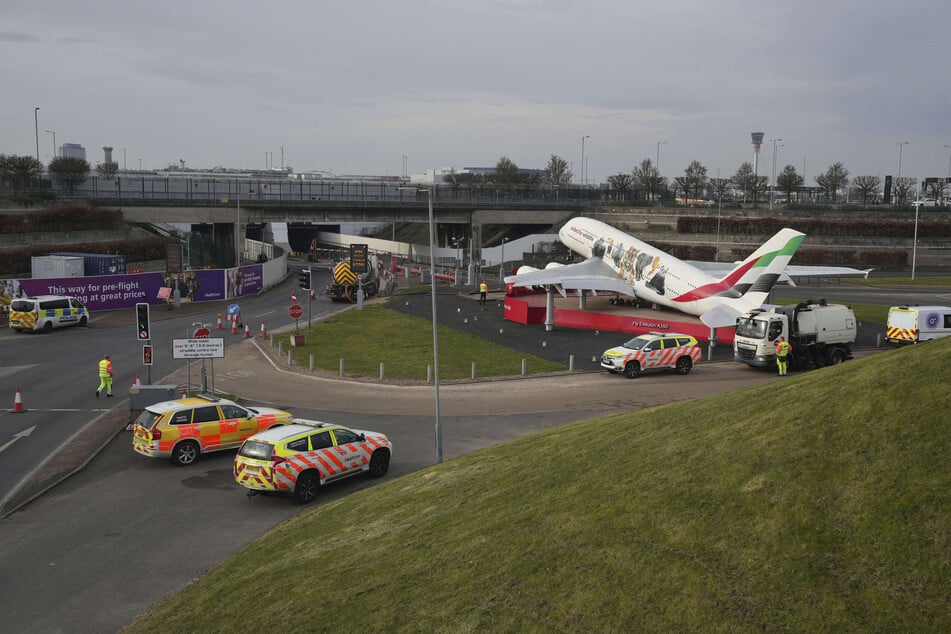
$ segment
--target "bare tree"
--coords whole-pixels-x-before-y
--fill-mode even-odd
[[[784,193],[787,201],[791,201],[794,193],[802,189],[804,180],[802,176],[798,174],[795,167],[788,163],[777,177],[776,183],[778,189]]]
[[[924,188],[927,197],[936,201],[943,200],[946,183],[945,179],[929,178],[925,180]]]
[[[702,198],[706,187],[707,180],[707,169],[698,160],[693,160],[685,170],[685,174],[687,189],[685,193],[685,197]]]
[[[761,194],[766,191],[768,184],[768,177],[755,175],[752,164],[748,162],[744,162],[733,177],[732,180],[735,186],[743,193],[744,201],[751,200],[755,204]]]
[[[52,178],[62,183],[63,188],[68,194],[72,193],[75,187],[85,181],[90,170],[89,163],[82,159],[67,157],[56,157],[49,163],[49,171]]]
[[[35,158],[31,156],[4,155],[0,153],[0,179],[9,180],[14,190],[17,191],[28,188],[30,184],[42,177],[43,171],[43,164]]]
[[[607,177],[607,182],[611,192],[613,193],[614,197],[617,202],[627,201],[630,193],[634,185],[634,178],[631,174],[623,173]]]
[[[104,162],[97,165],[97,173],[103,178],[107,180],[114,178],[118,171],[118,162]]]
[[[870,200],[874,202],[878,200],[881,186],[881,177],[870,175],[855,177],[852,182],[852,191],[854,196],[862,201],[863,204],[867,204]]]
[[[917,187],[917,179],[910,177],[901,177],[895,179],[893,183],[895,205],[900,208],[904,207],[905,202],[909,199],[909,194]]]
[[[729,178],[711,178],[708,182],[709,190],[713,199],[720,200],[733,186],[733,181]]]
[[[672,182],[672,187],[674,191],[676,197],[678,193],[683,192],[684,204],[690,198],[691,182],[688,176],[681,176],[673,178]]]
[[[649,158],[643,160],[641,165],[632,170],[632,176],[638,188],[646,193],[648,201],[653,201],[659,194],[661,190],[666,188],[666,179],[660,176],[657,169]]]
[[[546,185],[554,188],[563,187],[569,184],[573,175],[569,169],[567,161],[556,155],[552,154],[547,165],[543,176],[543,180]]]
[[[816,182],[833,204],[836,203],[839,190],[847,186],[849,173],[841,162],[836,162],[828,168],[826,172],[816,177]]]

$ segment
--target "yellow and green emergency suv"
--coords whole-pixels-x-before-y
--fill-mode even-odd
[[[236,482],[249,490],[249,497],[259,491],[291,494],[301,505],[313,501],[322,485],[362,473],[367,473],[372,477],[382,477],[387,472],[392,454],[392,444],[385,435],[375,432],[351,429],[340,425],[297,418],[293,424],[255,434],[243,443],[234,461],[234,475]]]

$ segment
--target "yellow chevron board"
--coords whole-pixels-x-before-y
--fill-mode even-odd
[[[333,276],[338,283],[347,284],[351,284],[355,282],[357,278],[356,274],[351,269],[349,261],[341,261],[334,268]]]

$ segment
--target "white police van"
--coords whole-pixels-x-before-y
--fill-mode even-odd
[[[13,299],[10,305],[9,326],[15,331],[49,331],[54,328],[72,325],[87,326],[90,318],[88,309],[76,297],[55,295],[44,295],[31,298],[21,298]]]

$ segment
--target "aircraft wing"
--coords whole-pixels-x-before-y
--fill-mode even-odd
[[[848,267],[801,265],[790,265],[786,266],[783,277],[779,281],[786,281],[786,277],[862,277],[867,279],[872,269],[861,270]],[[696,261],[687,262],[697,268],[712,275],[722,276],[728,273],[735,267],[735,263]]]
[[[506,283],[516,286],[533,286],[558,285],[567,290],[588,290],[611,291],[634,296],[635,292],[633,288],[618,276],[616,271],[607,264],[600,258],[593,257],[583,262],[549,268],[509,276],[504,278]]]

